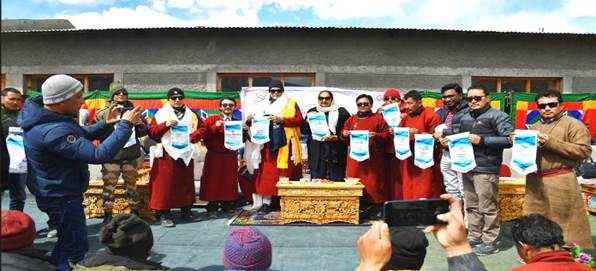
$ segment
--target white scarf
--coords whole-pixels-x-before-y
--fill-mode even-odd
[[[176,148],[172,146],[171,137],[171,133],[169,129],[161,138],[161,144],[166,152],[175,160],[182,158],[186,165],[188,166],[196,151],[197,152],[195,144],[190,144],[186,147],[182,149]],[[172,108],[170,104],[165,104],[155,115],[155,120],[158,125],[162,123],[171,120],[178,120],[173,108]],[[185,107],[185,113],[183,118],[178,122],[188,123],[189,127],[189,135],[197,129],[196,125],[193,121],[192,115],[192,111],[187,107]],[[156,158],[159,158],[156,154]]]
[[[265,101],[265,104],[263,104],[263,108],[265,108],[264,113],[265,114],[269,114],[275,116],[281,116],[284,109],[289,99],[288,95],[284,93],[272,103],[268,100]]]
[[[316,110],[319,112],[329,112],[327,119],[329,129],[332,134],[336,134],[336,128],[338,120],[339,114],[338,110],[339,106],[333,101],[330,107],[322,107],[319,105],[316,106]]]

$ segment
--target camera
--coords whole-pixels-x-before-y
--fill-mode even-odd
[[[420,226],[436,225],[444,223],[436,219],[436,215],[445,213],[449,211],[449,202],[441,199],[427,199],[423,200],[408,200],[386,201],[384,204],[383,212],[384,220],[389,226]]]

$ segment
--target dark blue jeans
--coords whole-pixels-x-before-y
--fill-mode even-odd
[[[74,197],[53,198],[37,197],[38,205],[42,211],[47,212],[51,221],[55,215],[58,234],[58,239],[52,252],[52,257],[55,265],[62,271],[70,271],[69,261],[75,263],[82,260],[89,249],[89,245],[83,205],[83,196],[76,196]]]
[[[25,203],[26,197],[26,193],[25,189],[26,183],[26,174],[8,174],[8,184],[10,199],[9,209],[14,210],[23,211]]]

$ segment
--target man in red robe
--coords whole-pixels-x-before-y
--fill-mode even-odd
[[[224,142],[225,137],[224,132],[224,121],[238,120],[233,117],[233,113],[236,107],[236,100],[229,98],[220,99],[219,110],[223,113],[219,115],[210,116],[205,120],[205,124],[203,128],[198,130],[199,137],[203,139],[207,150],[201,179],[200,192],[199,198],[204,201],[209,201],[206,207],[210,218],[217,218],[217,211],[221,207],[222,211],[228,213],[233,212],[233,203],[238,197],[238,155],[237,150],[231,150],[225,147]]]
[[[262,145],[260,153],[261,161],[255,182],[256,194],[262,197],[262,205],[258,212],[260,214],[267,214],[273,210],[271,206],[272,197],[277,195],[277,191],[276,184],[280,176],[287,177],[292,180],[299,180],[302,176],[302,157],[300,142],[300,128],[303,123],[303,117],[296,101],[288,97],[284,92],[284,87],[282,82],[278,80],[272,80],[269,86],[269,92],[270,96],[268,105],[264,105],[263,116],[270,116],[272,125],[283,124],[283,129],[286,139],[286,146],[280,146],[276,151],[271,151],[271,141]],[[252,116],[249,115],[248,122],[252,121]]]
[[[386,170],[386,184],[388,192],[388,200],[399,200],[403,199],[403,192],[400,168],[400,160],[395,155],[395,149],[393,141],[393,128],[389,127],[389,131],[391,138],[385,144],[383,156],[384,166]],[[406,110],[400,94],[398,90],[394,88],[390,88],[385,91],[383,98],[384,102],[383,106],[389,105],[395,102],[401,110],[403,119]],[[380,107],[377,113],[382,113],[384,107]]]
[[[435,165],[425,169],[420,168],[414,164],[415,157],[412,156],[402,161],[401,168],[401,173],[403,188],[403,199],[408,200],[424,198],[437,198],[444,192],[444,186],[442,180],[442,176],[438,165],[439,151],[438,147],[435,143],[434,154]],[[425,108],[422,104],[422,96],[418,91],[412,90],[405,94],[404,98],[407,110],[407,114],[402,120],[400,126],[410,128],[411,149],[414,150],[414,134],[434,134],[435,127],[440,124],[439,115],[431,108]]]
[[[390,138],[388,125],[381,115],[371,111],[373,103],[373,98],[369,95],[363,94],[357,97],[356,102],[358,109],[357,114],[352,116],[345,122],[343,131],[340,138],[350,145],[350,134],[352,130],[369,130],[369,159],[359,162],[348,156],[347,160],[346,177],[355,177],[360,178],[360,182],[365,185],[363,202],[361,200],[361,210],[365,210],[362,215],[367,218],[378,218],[382,205],[387,199],[387,192],[385,182],[385,170],[383,160],[383,151],[384,145]]]
[[[160,109],[152,120],[148,135],[152,139],[159,143],[156,147],[155,155],[150,174],[150,183],[151,191],[149,207],[156,210],[160,216],[162,226],[167,227],[176,226],[169,210],[175,208],[181,208],[181,218],[186,219],[192,218],[191,208],[195,200],[194,177],[194,162],[192,158],[196,150],[194,143],[200,139],[198,133],[192,133],[203,125],[199,118],[184,103],[184,92],[178,88],[171,88],[167,95],[169,102]],[[188,141],[182,134],[188,133]]]

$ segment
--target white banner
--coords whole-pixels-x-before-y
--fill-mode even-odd
[[[422,169],[428,168],[434,165],[433,153],[434,147],[434,137],[430,134],[415,134],[415,140],[414,153],[415,157],[414,164],[415,165]]]
[[[394,140],[395,155],[398,159],[403,160],[413,155],[410,149],[410,128],[404,127],[395,127],[393,132]]]
[[[445,137],[449,140],[448,141],[449,152],[451,159],[451,169],[458,172],[464,173],[468,172],[476,167],[475,157],[474,156],[473,147],[469,139],[469,132],[465,132]]]
[[[369,130],[351,130],[350,133],[350,150],[349,154],[351,158],[359,162],[369,159],[370,155],[369,154]]]
[[[307,117],[313,140],[319,141],[323,141],[323,138],[330,135],[329,127],[325,116],[325,113],[321,112],[316,113],[312,112],[313,113],[308,113]]]
[[[251,141],[256,144],[264,144],[270,141],[269,131],[269,127],[270,121],[269,117],[255,117],[252,119],[252,123],[250,128],[251,136]]]
[[[538,131],[532,130],[515,130],[515,133],[513,137],[513,145],[512,150],[511,169],[522,175],[526,175],[537,171],[536,157],[537,149],[537,137]]]
[[[242,121],[224,121],[224,145],[227,149],[232,150],[237,150],[242,148],[244,144],[243,143]]]
[[[10,159],[9,169],[9,173],[13,173],[18,174],[27,173],[27,162],[24,147],[23,134],[23,130],[19,127],[9,127],[9,132],[6,138],[6,144]]]
[[[171,146],[178,149],[183,149],[187,148],[190,144],[190,139],[189,132],[190,128],[188,123],[180,122],[176,125],[171,127]]]
[[[387,123],[390,128],[393,128],[398,127],[401,121],[401,113],[397,103],[391,103],[391,104],[384,106],[383,105],[383,110],[382,112],[383,116]]]

